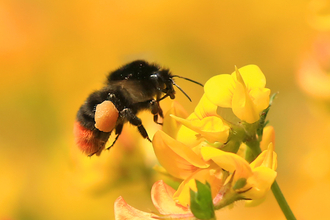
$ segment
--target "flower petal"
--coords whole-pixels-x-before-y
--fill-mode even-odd
[[[153,140],[153,145],[155,153],[158,159],[160,164],[168,171],[168,173],[175,177],[182,179],[187,177],[199,167],[205,168],[209,166],[207,163],[202,160],[200,156],[195,153],[192,149],[185,145],[175,140],[162,131],[160,130],[155,133]]]
[[[253,171],[253,175],[247,179],[247,185],[239,191],[249,190],[243,194],[245,198],[254,199],[260,199],[265,196],[266,193],[270,190],[271,186],[275,179],[277,175],[276,169],[277,165],[277,156],[274,150],[272,143],[270,143],[267,150],[263,151],[250,165]]]
[[[252,89],[249,94],[251,98],[252,99],[255,106],[255,108],[259,115],[264,109],[265,109],[268,107],[270,98],[270,89],[266,88],[254,88],[256,89]]]
[[[236,88],[233,94],[232,107],[232,109],[235,115],[240,119],[247,122],[248,123],[253,123],[259,120],[260,116],[259,117],[259,112],[257,111],[255,106],[247,92],[247,91],[244,85],[239,82],[236,83]]]
[[[263,133],[262,140],[260,143],[260,147],[262,151],[266,150],[268,147],[269,143],[273,143],[274,148],[275,146],[275,134],[274,127],[272,126],[267,126],[263,129]]]
[[[269,105],[269,101],[270,89],[264,88],[266,84],[266,80],[264,75],[258,67],[254,65],[249,65],[236,70],[232,75],[236,80],[235,89],[233,93],[232,108],[235,115],[242,120],[249,123],[253,123],[259,120],[259,116],[261,112]]]
[[[118,220],[126,220],[128,219],[133,220],[155,220],[158,216],[154,214],[141,211],[127,204],[125,200],[121,197],[121,196],[117,198],[114,205],[115,219]]]
[[[256,88],[264,88],[266,84],[266,79],[264,75],[258,66],[251,64],[252,65],[247,65],[238,69],[238,70],[241,75],[248,90],[250,90]],[[237,79],[237,71],[234,71],[232,74],[235,79]]]
[[[246,198],[253,199],[259,199],[265,196],[268,191],[270,190],[271,186],[275,180],[276,176],[277,176],[277,172],[273,170],[266,167],[258,167],[254,169],[253,174],[254,175],[249,178],[248,177],[247,183],[245,187],[246,188],[252,187],[251,189],[244,193],[244,197]]]
[[[259,205],[265,201],[266,199],[265,195],[264,197],[260,198],[261,199],[246,200],[245,203],[245,207],[255,207]]]
[[[226,152],[220,150],[212,147],[204,147],[201,149],[201,153],[204,160],[209,161],[207,160],[211,160],[214,162],[223,169],[232,173],[235,171],[235,175],[234,178],[235,180],[241,178],[247,178],[252,175],[252,171],[247,161],[242,158],[234,153]]]
[[[194,131],[200,134],[208,141],[212,143],[217,142],[221,142],[223,143],[227,141],[229,134],[229,127],[223,123],[222,119],[219,117],[215,116],[211,116],[203,118],[201,120],[196,117],[191,119],[183,119],[172,115],[173,118],[184,125],[185,126]]]
[[[173,102],[171,107],[167,113],[166,113],[164,118],[162,130],[170,136],[174,138],[176,138],[177,133],[180,127],[181,127],[181,123],[179,123],[171,117],[170,116],[171,114],[182,118],[186,118],[188,117],[188,113],[185,110],[178,102],[174,101]]]
[[[269,143],[268,148],[268,149],[262,152],[250,165],[252,169],[254,169],[261,166],[269,168],[273,170],[276,170],[277,166],[277,155],[274,151],[274,147],[272,143]]]
[[[175,192],[175,190],[163,182],[163,180],[161,180],[154,183],[151,192],[152,200],[154,205],[160,213],[164,215],[175,214],[186,214],[191,213],[189,209],[176,203],[173,198],[173,196]]]
[[[196,115],[199,119],[201,119],[208,116],[216,116],[217,114],[217,110],[218,106],[214,104],[209,100],[205,94],[203,94],[203,95],[196,107],[194,111]],[[180,118],[184,118],[186,117],[182,117]]]
[[[221,107],[231,107],[232,103],[232,99],[233,93],[235,87],[235,83],[233,78],[232,76],[227,74],[222,74],[224,75],[219,75],[215,76],[208,80],[204,86],[204,90],[205,94],[210,101],[214,104]]]
[[[201,136],[196,132],[190,129],[185,126],[181,126],[177,135],[177,141],[178,141],[188,146],[195,146],[199,144],[204,140],[198,137]]]
[[[221,177],[222,170],[220,169],[213,169],[209,168],[207,169],[199,169],[195,172],[189,177],[184,180],[180,185],[178,189],[174,194],[173,198],[180,204],[183,206],[187,207],[190,203],[190,189],[197,191],[196,185],[196,181],[194,180],[198,180],[203,183],[209,182],[207,183],[209,183],[211,187],[212,197],[215,197],[216,195],[219,191],[222,186],[223,181],[224,181]]]

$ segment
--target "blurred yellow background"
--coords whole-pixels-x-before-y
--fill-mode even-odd
[[[127,0],[120,1],[106,0],[86,1],[70,0],[66,1],[2,0],[0,4],[0,72],[1,76],[0,97],[0,220],[46,220],[69,219],[74,220],[113,219],[113,203],[118,196],[123,196],[127,203],[141,210],[154,211],[150,196],[150,188],[154,181],[164,178],[151,169],[156,162],[150,143],[142,138],[134,127],[127,125],[121,138],[114,148],[98,157],[88,158],[79,151],[74,143],[72,130],[76,112],[89,93],[101,87],[108,72],[134,59],[146,59],[170,68],[173,73],[204,83],[213,75],[232,72],[235,64],[239,67],[249,64],[257,64],[266,75],[268,88],[279,93],[269,114],[270,124],[276,128],[276,149],[279,159],[278,182],[298,219],[330,219],[329,205],[330,187],[330,123],[329,99],[330,81],[326,72],[330,70],[330,6],[329,1],[315,0],[226,1],[222,0],[198,1],[149,0],[139,1]],[[270,192],[265,202],[259,207],[247,208],[241,203],[236,203],[233,209],[225,209],[218,212],[219,219],[285,219],[273,196]],[[190,113],[203,93],[203,89],[186,81],[177,79],[177,83],[193,98],[192,104],[178,91],[177,99]],[[159,128],[152,121],[152,116],[146,113],[141,116],[150,136]],[[172,102],[165,99],[161,105],[165,111]],[[316,62],[317,70],[311,65],[304,66],[310,59]],[[318,93],[313,91],[321,87],[325,89]],[[322,79],[313,81],[319,74]]]

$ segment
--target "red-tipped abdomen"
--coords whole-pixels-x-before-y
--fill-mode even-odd
[[[81,122],[75,121],[74,126],[74,131],[75,141],[81,151],[90,156],[94,154],[99,155],[104,148],[106,141],[96,137],[93,131],[86,128],[79,123]]]

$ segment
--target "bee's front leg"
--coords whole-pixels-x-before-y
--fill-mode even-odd
[[[164,123],[158,122],[158,115],[163,118],[164,116],[163,117],[163,112],[159,104],[159,101],[155,100],[151,100],[153,101],[150,101],[150,106],[151,112],[154,116],[154,122],[160,125],[164,125],[162,124]]]

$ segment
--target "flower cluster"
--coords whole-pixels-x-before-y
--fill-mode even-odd
[[[266,127],[265,118],[269,109],[270,97],[270,90],[265,88],[266,80],[260,69],[254,65],[249,65],[236,70],[231,74],[217,75],[208,80],[204,87],[205,92],[192,114],[188,115],[178,103],[174,102],[169,112],[165,115],[163,129],[156,132],[153,139],[153,145],[155,153],[160,164],[169,175],[181,180],[181,184],[176,191],[162,182],[156,182],[152,190],[152,198],[155,205],[163,217],[180,218],[196,217],[203,216],[203,212],[209,212],[227,206],[238,200],[244,200],[249,203],[258,204],[270,189],[276,177],[277,157],[274,151],[274,130],[270,127]],[[116,219],[126,219],[125,216],[141,216],[135,219],[153,219],[158,217],[154,214],[141,212],[126,204],[122,198],[118,198],[115,205],[116,213]],[[211,207],[202,209],[198,205],[198,200],[205,195],[198,187],[199,182],[209,186]],[[239,119],[236,123],[217,113],[220,108],[230,108],[234,117]]]

